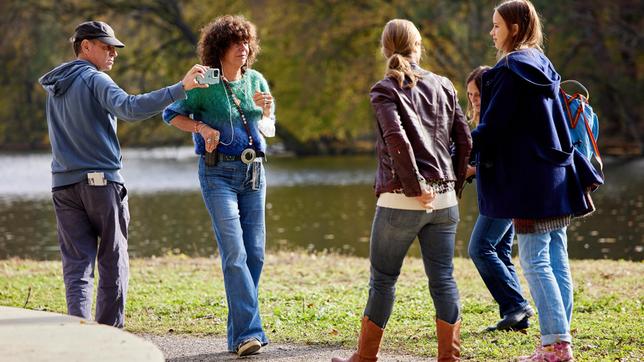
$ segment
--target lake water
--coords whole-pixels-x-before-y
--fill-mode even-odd
[[[267,249],[273,250],[298,248],[315,251],[329,250],[359,256],[368,256],[368,245],[371,223],[376,201],[372,191],[375,163],[373,157],[270,158],[267,164]],[[131,257],[138,257],[182,253],[192,256],[211,256],[217,252],[209,218],[202,201],[196,173],[196,158],[189,147],[144,150],[134,149],[124,150],[124,174],[129,192],[131,217],[129,245]],[[624,259],[641,261],[644,249],[644,158],[630,159],[605,159],[606,184],[593,195],[598,211],[590,218],[574,221],[568,230],[570,258],[579,259]],[[59,259],[55,218],[51,202],[49,165],[52,158],[49,154],[0,154],[0,259],[15,257],[39,259]],[[458,228],[456,255],[467,256],[467,244],[477,213],[475,185],[467,185],[460,205],[461,221]],[[409,254],[420,255],[417,243]]]

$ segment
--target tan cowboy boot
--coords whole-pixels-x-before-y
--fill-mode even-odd
[[[384,330],[368,319],[365,315],[362,320],[362,325],[358,343],[358,350],[348,359],[332,358],[332,362],[374,362],[378,359],[377,355],[379,350],[380,344]]]
[[[436,325],[438,345],[438,355],[437,362],[445,362],[460,361],[460,327],[461,321],[459,320],[454,324],[450,324],[440,319],[436,319]]]

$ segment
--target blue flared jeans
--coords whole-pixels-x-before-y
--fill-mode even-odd
[[[568,261],[566,227],[545,233],[518,234],[519,252],[520,262],[529,286],[530,290],[538,311],[542,344],[547,345],[562,341],[571,342],[570,326],[573,307],[573,284]]]
[[[448,208],[436,210],[430,213],[414,210],[403,210],[381,207],[377,207],[373,221],[370,245],[370,253],[371,271],[369,297],[364,313],[372,322],[384,329],[392,312],[395,296],[395,285],[401,270],[404,258],[413,241],[418,237],[430,292],[436,312],[435,317],[453,325],[460,317],[460,301],[459,294],[453,274],[453,259],[456,229],[459,218],[458,205]]]
[[[479,215],[472,232],[469,244],[468,252],[486,286],[499,306],[500,316],[503,317],[508,314],[524,309],[529,304],[523,296],[518,276],[511,258],[514,230],[511,219],[490,218],[484,215]]]
[[[266,186],[263,166],[261,162],[254,162],[248,165],[238,161],[220,161],[216,166],[210,167],[205,165],[203,157],[199,159],[199,177],[203,198],[211,219],[221,259],[226,294],[228,306],[227,333],[228,351],[235,352],[241,343],[253,338],[259,340],[262,345],[268,344],[268,340],[262,328],[258,298],[258,288],[264,261],[265,239],[265,204]]]

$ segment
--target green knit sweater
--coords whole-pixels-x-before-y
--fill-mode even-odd
[[[187,99],[175,102],[166,108],[163,114],[164,121],[168,123],[177,115],[193,115],[194,119],[202,121],[220,132],[220,142],[218,146],[219,152],[231,155],[239,155],[244,149],[249,147],[248,133],[241,120],[239,113],[222,80],[217,84],[211,85],[207,88],[196,88],[187,92]],[[268,85],[262,74],[252,69],[248,69],[239,80],[229,82],[232,92],[241,101],[240,105],[249,124],[255,150],[265,152],[266,144],[265,140],[259,131],[257,124],[262,117],[262,109],[255,106],[253,99],[254,92],[270,92]],[[192,134],[196,153],[203,154],[205,150],[203,138],[198,134]],[[270,115],[274,114],[274,107]]]

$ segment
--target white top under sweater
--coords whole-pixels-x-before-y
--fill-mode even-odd
[[[395,209],[425,211],[429,213],[432,209],[426,209],[417,201],[415,197],[408,197],[401,193],[381,193],[377,201],[377,206]],[[443,193],[437,193],[431,204],[434,210],[449,208],[458,204],[456,192],[453,190]]]

